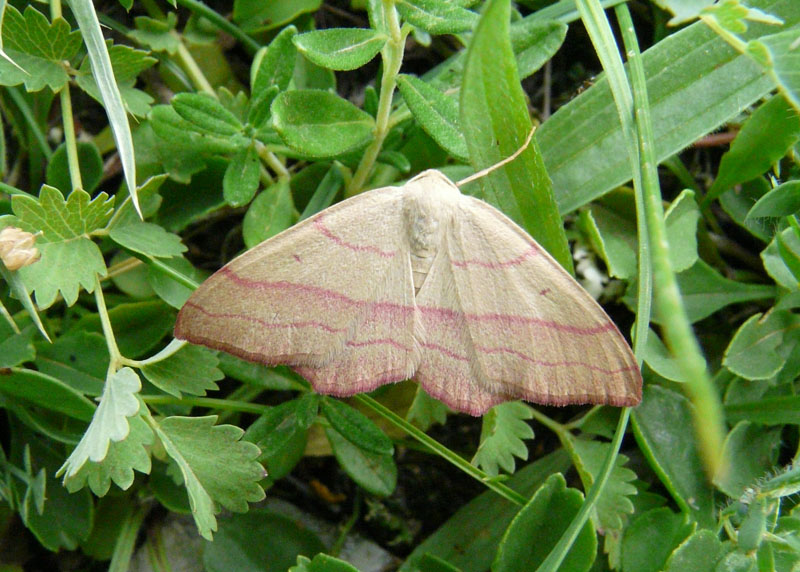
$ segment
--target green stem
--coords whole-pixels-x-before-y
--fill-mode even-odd
[[[405,39],[410,29],[401,29],[393,0],[383,0],[383,6],[389,39],[381,50],[383,69],[375,127],[375,137],[366,150],[353,177],[348,186],[346,196],[353,196],[362,190],[382,148],[383,143],[390,128],[391,105],[396,85],[396,81],[403,59]]]
[[[503,484],[493,480],[485,473],[434,439],[366,394],[359,394],[354,396],[355,399],[381,416],[400,428],[410,436],[420,442],[431,451],[440,456],[467,474],[513,503],[522,506],[528,501],[525,497]]]
[[[123,358],[119,350],[110,320],[105,302],[104,296],[99,277],[99,275],[95,275],[95,280],[94,293],[99,316],[110,357],[108,372],[109,377],[116,372]]]
[[[178,41],[177,58],[182,67],[194,84],[196,88],[216,98],[216,92],[206,78],[202,70],[186,47],[182,37],[173,31],[172,33],[178,37]]]
[[[710,14],[701,14],[700,19],[710,28],[716,33],[725,41],[735,49],[742,54],[746,53],[747,48],[747,44],[737,36],[721,26],[719,24],[714,16]]]
[[[70,177],[72,186],[72,190],[81,189],[83,188],[78,157],[77,144],[74,128],[74,123],[69,85],[67,84],[59,91],[62,111],[62,120]]]
[[[37,122],[33,111],[27,101],[18,88],[14,87],[4,87],[5,91],[9,96],[20,112],[25,120],[28,130],[35,140],[48,163],[52,157],[53,151],[50,147],[45,134]]]

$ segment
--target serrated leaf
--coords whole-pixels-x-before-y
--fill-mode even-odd
[[[409,109],[426,132],[444,149],[454,156],[464,161],[468,160],[469,154],[465,140],[460,128],[458,102],[455,98],[449,97],[425,81],[410,75],[400,75],[397,80],[399,89]]]
[[[615,531],[619,538],[629,517],[635,510],[629,496],[636,495],[638,491],[632,483],[637,477],[636,473],[624,466],[629,461],[625,455],[618,455],[611,473],[604,489],[595,506],[595,512],[598,528],[608,535]],[[573,440],[573,447],[580,460],[576,466],[581,475],[586,491],[592,485],[601,469],[610,448],[608,443],[577,438]]]
[[[350,406],[334,398],[326,398],[321,400],[321,411],[330,424],[338,433],[357,447],[366,451],[382,455],[392,455],[394,451],[393,443],[369,418]]]
[[[314,63],[322,67],[339,71],[353,70],[363,66],[376,56],[388,39],[386,35],[371,29],[357,28],[332,28],[323,30],[317,30],[297,35],[292,38],[295,45],[304,56]]]
[[[298,556],[297,561],[297,565],[290,568],[288,572],[359,572],[356,568],[344,561],[326,554],[318,554],[311,560],[304,556]]]
[[[293,36],[297,33],[297,29],[292,25],[285,28],[278,33],[269,45],[259,50],[253,60],[251,68],[251,95],[254,100],[265,93],[274,86],[280,91],[285,91],[288,87],[294,73],[296,57],[296,48],[292,40]]]
[[[188,344],[166,359],[145,365],[140,369],[145,377],[157,387],[180,399],[183,392],[195,395],[205,395],[208,390],[215,390],[219,388],[215,382],[224,378],[223,374],[217,367],[219,361],[215,352],[202,347]]]
[[[534,432],[526,420],[533,416],[529,406],[519,401],[502,403],[494,407],[485,414],[483,418],[480,445],[470,463],[481,468],[490,476],[497,476],[501,470],[511,474],[515,471],[515,456],[526,461],[528,457],[528,450],[524,440],[534,438]]]
[[[438,423],[443,425],[446,421],[449,408],[440,401],[431,397],[418,385],[414,398],[405,418],[416,425],[425,432],[435,423]]]
[[[177,15],[173,12],[168,12],[166,19],[157,19],[144,16],[135,17],[134,22],[136,29],[129,32],[130,37],[155,52],[166,52],[171,55],[176,53],[180,46],[181,40],[177,34],[172,33],[177,24]]]
[[[109,491],[112,480],[121,490],[127,490],[132,484],[134,480],[134,470],[149,475],[151,468],[151,461],[148,447],[153,443],[153,432],[144,420],[139,415],[129,418],[130,430],[126,438],[120,441],[111,441],[106,456],[102,461],[96,462],[89,460],[72,476],[66,475],[63,483],[72,494],[88,484],[96,496],[103,496]]]
[[[80,32],[71,30],[66,20],[59,18],[50,23],[44,15],[29,5],[22,14],[13,6],[7,5],[4,16],[2,32],[4,52],[16,65],[8,60],[0,58],[0,84],[8,86],[18,85],[23,82],[28,92],[35,92],[47,87],[56,92],[67,84],[69,77],[63,61],[72,59],[76,55],[82,44]]]
[[[113,212],[114,197],[109,198],[106,193],[100,193],[94,198],[81,189],[73,191],[65,202],[63,194],[57,188],[43,185],[38,200],[28,196],[17,195],[12,198],[12,207],[15,214],[28,230],[43,232],[43,239],[48,242],[57,242],[85,236],[93,231],[103,227],[109,220]]]
[[[370,493],[380,496],[388,496],[394,491],[397,480],[397,468],[392,455],[379,454],[364,450],[356,446],[334,429],[326,427],[325,432],[335,456],[344,471],[360,486]]]
[[[243,126],[237,117],[223,106],[220,102],[210,95],[203,93],[179,93],[170,101],[171,105],[178,115],[191,124],[196,131],[220,137],[230,137],[241,132]]]
[[[124,367],[107,378],[100,402],[84,435],[76,447],[57,473],[57,475],[64,474],[66,479],[74,477],[87,461],[99,462],[105,458],[111,441],[121,441],[128,436],[130,427],[128,419],[139,411],[140,403],[136,395],[141,388],[141,382],[135,371],[128,367]]]
[[[778,373],[785,363],[789,355],[797,346],[798,336],[793,334],[800,326],[800,316],[784,310],[785,311],[772,311],[765,315],[759,314],[753,315],[737,330],[724,354],[722,364],[732,372],[747,379],[769,379]]]
[[[374,119],[348,101],[330,92],[318,90],[293,90],[278,94],[272,105],[274,128],[289,147],[309,157],[328,157],[337,156],[365,145],[373,135]]]
[[[415,26],[433,34],[455,34],[472,30],[478,22],[479,15],[458,5],[458,3],[444,0],[402,0],[395,5],[402,18]]]
[[[563,475],[555,474],[550,476],[531,499],[518,513],[508,528],[500,544],[492,568],[492,572],[521,572],[525,570],[536,570],[556,544],[572,519],[578,513],[583,501],[583,495],[576,489],[567,488]],[[597,537],[591,525],[588,521],[580,530],[574,543],[565,557],[560,569],[578,572],[588,572],[595,558],[597,549]]]
[[[246,246],[250,248],[288,228],[294,222],[294,207],[289,182],[285,179],[281,179],[260,193],[251,204],[244,218],[242,228],[243,236]]]
[[[258,189],[260,178],[260,162],[256,148],[252,144],[240,149],[233,157],[225,172],[223,180],[223,195],[227,203],[234,207],[242,206],[250,202]]]
[[[195,521],[202,536],[210,541],[217,527],[215,502],[235,512],[244,512],[248,510],[248,503],[263,500],[265,493],[258,483],[265,475],[263,467],[254,460],[261,454],[258,447],[249,442],[239,440],[245,431],[232,425],[215,426],[217,415],[196,418],[184,417],[169,417],[162,420],[155,430],[167,453],[176,463],[183,477]]]

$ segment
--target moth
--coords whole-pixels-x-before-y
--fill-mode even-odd
[[[461,194],[457,186],[438,170],[427,170],[403,185],[375,189],[338,203],[238,256],[203,283],[180,310],[174,336],[266,365],[287,364],[310,382],[318,393],[348,396],[406,379],[415,378],[428,393],[458,411],[480,416],[497,403],[517,399],[552,405],[591,403],[631,407],[641,400],[641,376],[634,357],[623,336],[601,307],[541,246],[503,213],[479,199]]]

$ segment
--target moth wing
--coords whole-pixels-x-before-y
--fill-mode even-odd
[[[292,227],[237,257],[205,281],[191,296],[178,315],[174,336],[188,341],[231,353],[247,360],[271,365],[288,364],[310,380],[319,392],[348,395],[408,377],[413,351],[413,291],[402,219],[402,188],[387,187],[350,198]]]
[[[623,336],[595,300],[539,245],[501,212],[477,199],[463,196],[445,236],[445,241],[417,298],[425,336],[422,359],[415,377],[429,393],[456,409],[478,415],[500,402],[519,398],[543,404],[602,403],[620,406],[637,404],[641,398],[641,376],[633,355]]]

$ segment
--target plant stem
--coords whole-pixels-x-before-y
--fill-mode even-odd
[[[389,39],[381,50],[383,69],[375,127],[375,135],[373,140],[367,148],[347,189],[346,196],[353,196],[362,190],[381,150],[384,140],[390,129],[390,116],[392,100],[396,85],[396,79],[402,64],[405,40],[410,29],[400,29],[398,17],[393,1],[384,0],[383,4],[386,24],[389,32]]]
[[[193,12],[202,16],[211,22],[221,30],[229,34],[239,41],[250,54],[254,54],[261,47],[260,43],[251,37],[240,28],[203,3],[197,0],[177,0],[178,4],[186,7]]]
[[[175,397],[163,395],[143,395],[142,398],[145,403],[149,405],[168,405],[177,404],[216,409],[227,411],[237,411],[262,415],[269,411],[270,407],[264,405],[226,399],[201,397],[190,397],[184,396],[179,399]]]
[[[410,436],[420,442],[432,452],[440,456],[452,464],[511,502],[521,506],[525,505],[527,500],[524,496],[503,484],[491,479],[488,475],[431,437],[366,394],[357,394],[354,398],[403,430]]]
[[[72,190],[81,189],[83,188],[78,157],[77,144],[74,129],[74,123],[71,100],[68,83],[59,92],[62,111],[62,122],[64,134]]]
[[[108,372],[109,377],[116,372],[121,361],[123,359],[118,347],[108,313],[99,277],[99,275],[95,275],[94,293],[99,316],[110,357]]]

